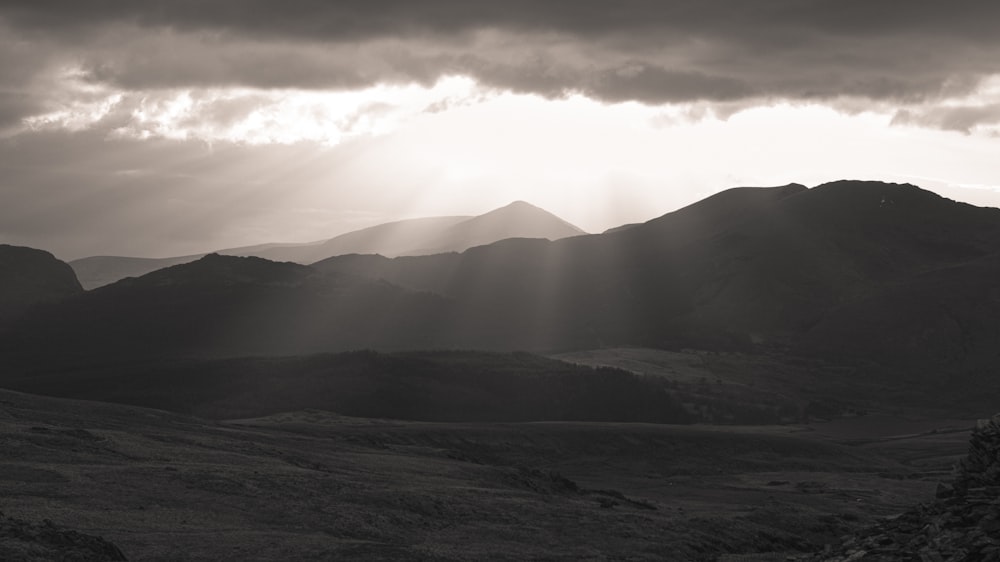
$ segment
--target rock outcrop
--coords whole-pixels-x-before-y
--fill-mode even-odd
[[[981,420],[972,435],[968,455],[956,467],[953,485],[939,485],[936,501],[924,504],[846,539],[842,544],[830,551],[809,560],[817,562],[891,561],[948,562],[1000,562],[1000,414],[989,420]]]

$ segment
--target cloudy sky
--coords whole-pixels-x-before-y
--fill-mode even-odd
[[[845,177],[914,183],[953,199],[1000,207],[1000,4],[994,0],[761,0],[481,1],[467,0],[146,0],[59,1],[5,0],[0,6],[0,242],[46,248],[65,260],[96,254],[168,256],[264,242],[316,240],[385,221],[418,216],[477,214],[519,199],[533,202],[592,232],[660,215],[725,188],[741,185],[816,184]]]

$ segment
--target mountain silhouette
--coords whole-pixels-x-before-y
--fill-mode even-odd
[[[130,278],[67,299],[57,305],[41,306],[19,324],[8,340],[16,351],[31,354],[55,346],[63,352],[59,358],[70,364],[78,359],[181,356],[284,355],[331,350],[342,350],[375,346],[385,348],[434,347],[420,322],[443,323],[435,316],[446,310],[443,297],[413,293],[385,283],[343,274],[327,276],[300,264],[271,262],[260,258],[223,256],[213,253],[196,261],[162,269],[137,278]]]
[[[382,224],[341,235],[328,240],[297,244],[274,243],[218,250],[214,252],[223,255],[262,257],[268,260],[310,264],[332,256],[351,254],[378,254],[391,257],[406,255],[424,255],[447,252],[459,252],[474,246],[488,244],[502,239],[515,237],[556,239],[583,234],[582,230],[546,211],[522,201],[518,201],[480,216],[454,216],[411,219]],[[104,256],[87,257],[70,262],[85,289],[89,290],[129,277],[135,277],[160,269],[197,260],[206,254],[195,254],[186,256],[159,258]]]
[[[935,347],[915,348],[907,333],[930,330],[923,339],[934,339],[937,328],[914,323],[896,326],[893,339],[872,331],[850,329],[857,325],[880,325],[873,317],[903,318],[890,308],[904,306],[909,310],[939,310],[943,316],[958,315],[978,335],[964,337],[963,357],[990,356],[997,343],[991,336],[1000,316],[990,316],[1000,277],[974,273],[989,271],[1000,248],[1000,210],[957,203],[911,185],[841,180],[809,189],[795,184],[774,188],[734,188],[648,222],[625,229],[556,241],[510,240],[458,254],[425,258],[336,257],[315,264],[316,269],[380,278],[404,287],[437,292],[455,298],[460,345],[535,349],[569,348],[581,349],[613,345],[745,349],[767,346],[835,357],[844,349],[897,365],[921,363]],[[939,294],[934,300],[908,295]],[[886,340],[876,347],[865,343]]]
[[[54,301],[80,293],[82,289],[72,269],[65,263],[55,258],[51,253],[31,248],[0,244],[0,327],[8,324],[34,304]]]
[[[779,352],[853,364],[875,363],[912,377],[931,370],[975,373],[996,361],[1000,328],[998,257],[1000,253],[1000,210],[957,203],[911,185],[841,180],[809,189],[796,184],[772,188],[734,188],[640,225],[596,235],[582,235],[551,241],[539,238],[512,238],[458,252],[421,256],[343,255],[306,266],[216,255],[119,283],[35,312],[17,328],[20,345],[83,345],[86,339],[153,352],[213,355],[335,351],[365,347],[380,349],[451,348],[548,351],[634,345],[668,349],[685,348]],[[503,214],[537,214],[530,206],[520,203],[456,225],[467,241],[506,221]]]

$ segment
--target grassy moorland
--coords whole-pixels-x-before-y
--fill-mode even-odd
[[[144,408],[34,396],[0,391],[0,442],[4,443],[5,461],[0,467],[0,512],[26,521],[52,520],[52,524],[108,539],[134,560],[413,559],[418,560],[629,559],[713,560],[723,553],[816,551],[849,530],[928,498],[953,461],[965,448],[967,423],[879,418],[859,429],[846,420],[808,426],[682,426],[654,424],[563,422],[517,423],[437,423],[353,418],[312,410],[234,421],[212,421]],[[0,538],[0,553],[16,539]]]

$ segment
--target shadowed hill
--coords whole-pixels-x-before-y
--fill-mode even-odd
[[[107,285],[128,277],[138,277],[157,270],[201,259],[202,255],[185,256],[165,258],[153,258],[110,256],[94,256],[73,260],[69,264],[77,275],[83,288],[88,290]]]
[[[776,188],[739,188],[723,192],[686,208],[631,228],[556,241],[511,240],[445,257],[385,260],[380,258],[335,258],[315,264],[319,270],[347,272],[381,278],[402,286],[435,291],[455,298],[462,345],[558,348],[584,348],[618,344],[676,347],[750,349],[762,344],[844,359],[840,354],[850,348],[853,358],[898,365],[919,363],[937,348],[915,346],[910,333],[931,341],[946,324],[896,323],[893,339],[868,329],[851,330],[850,326],[878,326],[900,316],[891,306],[868,306],[869,300],[911,292],[956,295],[974,288],[971,298],[904,298],[908,310],[918,316],[944,306],[942,316],[957,314],[961,304],[964,325],[975,333],[962,338],[961,358],[952,356],[947,364],[990,356],[997,331],[991,303],[1000,278],[982,274],[1000,248],[1000,210],[957,203],[911,185],[842,181],[807,189],[794,184]]]
[[[38,308],[33,315],[23,321],[11,335],[9,348],[21,354],[40,353],[55,346],[64,352],[52,360],[71,362],[84,356],[93,359],[137,356],[283,354],[377,346],[388,348],[427,347],[435,343],[423,323],[442,324],[437,316],[445,310],[445,300],[434,295],[412,293],[388,284],[347,275],[322,275],[307,266],[211,254],[197,261],[160,270],[138,278],[130,278],[80,295],[59,304]]]
[[[663,236],[703,237],[733,228],[738,223],[768,209],[775,204],[789,197],[808,191],[804,185],[792,183],[784,186],[769,188],[738,187],[729,189],[708,197],[701,201],[641,224],[632,225]],[[630,229],[621,227],[622,231]]]
[[[311,408],[355,416],[431,421],[541,421],[548,420],[635,421],[659,423],[685,423],[698,419],[682,406],[671,386],[661,379],[639,377],[618,369],[585,367],[525,353],[504,354],[473,352],[409,352],[386,354],[365,351],[300,357],[132,362],[71,366],[4,380],[5,387],[48,395],[130,404],[219,419],[251,417]]]
[[[34,304],[54,301],[83,292],[82,288],[71,268],[48,252],[30,248],[0,244],[0,329],[8,324]]]
[[[125,279],[119,287],[149,288],[171,286],[196,286],[252,284],[278,286],[301,287],[314,272],[309,267],[291,263],[280,263],[254,257],[242,258],[210,254],[198,260],[187,264],[156,271],[140,278]]]
[[[802,349],[818,354],[837,355],[844,358],[865,358],[880,363],[893,363],[923,372],[933,379],[957,367],[976,375],[968,384],[982,388],[994,377],[994,366],[1000,363],[1000,298],[1000,253],[921,273],[911,278],[888,283],[856,299],[830,310],[802,339]]]

